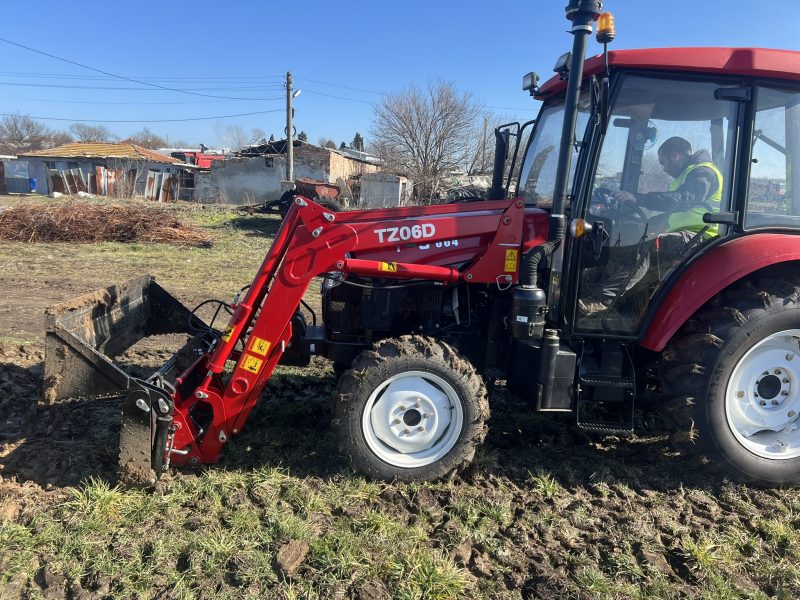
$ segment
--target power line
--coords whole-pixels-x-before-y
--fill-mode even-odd
[[[277,76],[216,76],[212,77],[192,76],[190,77],[137,77],[140,81],[151,82],[160,82],[179,81],[191,83],[195,82],[204,83],[257,83],[283,85],[273,80]],[[44,73],[9,71],[0,71],[0,76],[19,78],[46,79],[68,79],[94,81],[105,81],[117,79],[112,77],[94,75],[82,75],[59,73]]]
[[[132,91],[153,92],[164,91],[161,89],[134,87],[110,86],[89,86],[83,85],[61,84],[29,83],[9,82],[0,82],[0,85],[19,87],[50,88],[61,89],[98,90]],[[247,100],[262,101],[276,99],[273,98],[233,97],[202,94],[191,94],[193,95],[218,99],[237,100]],[[257,91],[277,88],[255,87],[247,88],[194,88],[200,90],[239,91]],[[189,90],[183,90],[187,93],[191,93]]]
[[[0,96],[0,99],[34,102],[43,102],[63,104],[90,104],[99,106],[114,105],[179,105],[202,104],[223,103],[237,101],[235,100],[208,100],[186,101],[165,101],[159,102],[137,101],[128,102],[110,101],[106,101],[100,102],[96,101],[76,100],[49,99],[37,98]]]
[[[222,99],[245,99],[243,98],[234,98],[205,94],[161,85],[147,82],[133,78],[122,76],[64,58],[39,50],[8,40],[4,38],[0,38],[0,42],[2,42],[57,60],[109,76],[141,85],[147,86],[169,91],[191,95]],[[262,100],[255,98],[250,98],[253,100]]]
[[[371,105],[373,104],[373,102],[351,98],[328,94],[311,90],[304,89],[303,92],[305,93],[322,96],[343,100]]]
[[[489,108],[499,110],[522,111],[531,111],[538,112],[539,108],[516,108],[512,107],[492,106],[487,106],[487,108]]]
[[[279,112],[283,112],[283,109],[269,110],[245,113],[204,117],[169,119],[143,120],[108,120],[94,119],[90,120],[80,119],[33,116],[25,115],[31,119],[36,119],[46,121],[65,121],[83,123],[160,123],[173,122],[196,121],[210,120],[232,118]],[[0,116],[11,117],[19,116],[19,114],[7,113],[0,113]]]
[[[337,84],[326,82],[304,77],[298,77],[299,80],[306,81],[323,85],[356,91],[383,96],[386,93],[375,91],[369,90]]]

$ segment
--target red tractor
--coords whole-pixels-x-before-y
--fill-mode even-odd
[[[233,314],[221,330],[200,321],[147,277],[50,309],[44,394],[51,400],[84,394],[125,394],[120,464],[126,480],[151,482],[171,464],[215,463],[222,449],[242,428],[277,364],[305,365],[313,354],[329,357],[340,374],[334,421],[341,448],[357,470],[378,478],[412,480],[439,478],[468,463],[485,435],[490,407],[485,381],[499,378],[534,411],[573,413],[578,427],[599,432],[632,433],[634,409],[644,393],[657,394],[679,431],[730,477],[773,485],[800,480],[800,137],[800,53],[776,50],[717,48],[678,48],[609,52],[584,60],[587,39],[596,23],[600,43],[613,39],[613,24],[598,0],[570,0],[566,12],[574,38],[572,51],[559,59],[554,77],[538,88],[535,73],[525,77],[523,88],[544,102],[517,170],[503,160],[519,151],[520,125],[499,130],[492,200],[456,204],[335,213],[305,198],[297,196],[253,282],[227,309]],[[143,380],[124,373],[109,360],[142,336],[188,329],[193,332],[186,345],[158,371]],[[322,277],[322,320],[305,306],[302,298],[316,277]]]

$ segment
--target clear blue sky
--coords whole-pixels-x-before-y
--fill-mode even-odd
[[[520,90],[522,74],[534,70],[548,78],[556,58],[572,46],[563,12],[568,0],[484,1],[445,2],[410,0],[403,2],[151,2],[58,2],[43,0],[34,4],[17,1],[4,4],[2,38],[109,72],[203,94],[264,99],[260,100],[222,100],[152,89],[105,76],[0,42],[0,113],[19,112],[37,117],[96,120],[145,120],[202,117],[275,110],[269,114],[181,123],[106,123],[107,128],[124,137],[146,126],[169,139],[217,145],[225,125],[236,124],[247,130],[257,127],[280,138],[284,128],[282,77],[289,69],[302,93],[295,102],[297,131],[305,130],[314,144],[323,136],[350,143],[357,130],[369,140],[373,102],[408,85],[438,78],[450,79],[498,115],[527,119],[535,116],[536,103]],[[611,48],[679,46],[758,46],[800,50],[800,0],[673,0],[665,3],[648,0],[607,0],[605,8],[615,14],[618,36]],[[68,128],[69,122],[46,121],[53,128]],[[591,39],[589,53],[597,53],[601,48]]]

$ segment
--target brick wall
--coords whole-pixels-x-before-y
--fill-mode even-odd
[[[333,182],[338,178],[346,179],[353,176],[376,172],[380,170],[378,166],[356,160],[316,146],[305,144],[295,149],[295,166],[296,172],[299,166],[304,166],[323,171],[329,181]]]
[[[342,178],[346,180],[355,175],[360,175],[377,172],[380,170],[378,166],[346,157],[336,153],[330,152],[330,177],[332,181],[338,178]]]

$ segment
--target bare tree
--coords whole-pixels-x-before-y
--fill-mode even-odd
[[[267,137],[265,131],[259,128],[253,128],[251,131],[251,137],[250,144],[255,145],[262,145],[267,143]]]
[[[4,148],[4,152],[16,154],[43,149],[49,146],[50,139],[53,132],[45,125],[27,116],[17,113],[3,117],[0,121],[0,145]]]
[[[223,144],[237,151],[247,146],[251,139],[250,135],[244,131],[242,127],[238,125],[226,125],[222,133],[221,137]]]
[[[372,131],[373,149],[385,162],[389,168],[409,175],[414,181],[418,201],[429,201],[437,195],[443,177],[449,172],[466,164],[470,155],[478,109],[470,94],[459,92],[451,81],[430,81],[423,90],[413,85],[396,94],[386,96],[380,104],[375,105]]]
[[[329,138],[321,137],[318,141],[318,146],[326,148],[335,149],[338,147],[335,141]]]
[[[85,123],[75,122],[70,127],[70,131],[79,142],[91,142],[104,143],[117,141],[120,138],[103,125],[92,125]]]
[[[146,126],[142,130],[135,133],[129,137],[127,141],[148,149],[155,149],[167,147],[168,143],[165,138],[151,131]]]
[[[65,131],[52,131],[50,137],[48,141],[48,145],[52,147],[57,147],[66,144],[74,142],[74,138],[69,132]]]

